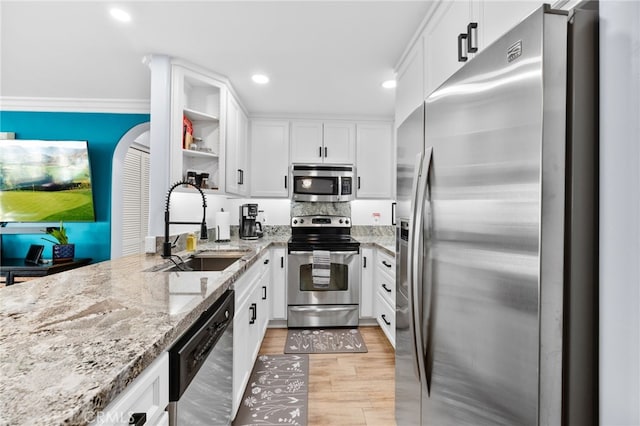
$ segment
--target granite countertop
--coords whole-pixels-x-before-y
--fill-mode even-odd
[[[396,250],[395,237],[391,236],[357,236],[354,238],[363,245],[368,246],[375,246],[376,248],[380,248],[387,252],[391,256],[395,256]]]
[[[170,263],[157,255],[133,255],[18,284],[0,289],[0,425],[28,424],[33,425],[84,425],[91,421],[133,380],[179,337],[209,307],[213,304],[271,244],[285,246],[289,235],[277,235],[254,241],[233,240],[229,243],[204,243],[197,250],[248,250],[244,257],[222,272],[150,272]],[[378,236],[359,237],[361,243],[381,247],[393,254],[396,245],[391,238]]]
[[[157,255],[133,255],[18,284],[0,289],[0,425],[28,425],[83,425],[89,422],[160,354],[168,348],[248,268],[270,244],[285,244],[284,236],[248,242],[239,240],[224,244],[210,243],[200,245],[199,250],[249,250],[245,256],[222,272],[143,272],[168,262]],[[201,287],[201,279],[206,280],[207,286]]]

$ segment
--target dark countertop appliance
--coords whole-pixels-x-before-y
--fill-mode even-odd
[[[258,211],[258,204],[242,204],[239,209],[239,231],[241,239],[253,240],[262,237],[263,233],[261,223],[257,221]]]

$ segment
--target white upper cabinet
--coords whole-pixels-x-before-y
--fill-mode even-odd
[[[401,124],[408,115],[423,102],[424,83],[423,79],[424,75],[424,65],[422,37],[413,46],[406,59],[398,70],[396,80],[397,80],[395,104],[395,122],[397,126]]]
[[[247,132],[248,120],[246,115],[235,98],[230,93],[227,97],[226,136],[226,193],[241,195],[245,196],[249,194],[248,187],[249,180],[248,171],[248,149]]]
[[[355,127],[354,123],[311,121],[293,121],[291,125],[291,163],[354,163],[355,155]]]
[[[349,164],[354,163],[355,157],[355,136],[356,132],[354,123],[330,122],[324,122],[323,125],[323,162],[328,163],[340,163]]]
[[[542,5],[542,1],[519,0],[515,1],[475,0],[464,1],[441,1],[434,3],[434,7],[429,9],[424,26],[416,36],[413,43],[397,68],[398,86],[396,90],[396,124],[399,125],[420,103],[424,99],[456,71],[483,49],[496,40],[536,9]]]
[[[458,49],[459,35],[467,30],[467,26],[472,20],[470,1],[449,1],[445,2],[439,2],[434,13],[428,23],[423,34],[424,62],[424,99],[465,63],[460,61]],[[461,47],[465,47],[464,40],[460,40]],[[464,56],[466,51],[460,53]]]
[[[294,121],[291,126],[291,163],[323,163],[323,129],[322,122],[309,121],[301,122]]]
[[[495,1],[480,0],[477,16],[477,20],[479,24],[478,33],[478,44],[480,50],[488,46],[499,38],[544,3],[540,1]]]
[[[260,119],[251,121],[251,196],[256,197],[274,197],[285,198],[289,196],[289,178],[288,174],[289,166],[289,121],[281,120]]]
[[[393,127],[391,123],[357,123],[357,159],[356,170],[357,174],[356,185],[357,199],[389,199],[393,197],[394,182],[393,177],[394,154],[395,148],[393,142]]]

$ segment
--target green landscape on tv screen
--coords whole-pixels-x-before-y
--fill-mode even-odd
[[[95,216],[87,141],[0,140],[0,222],[54,222],[95,221]]]

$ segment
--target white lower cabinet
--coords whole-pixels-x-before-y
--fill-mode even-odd
[[[98,413],[96,418],[90,425],[103,426],[128,425],[131,415],[145,413],[147,425],[163,425],[168,424],[168,417],[165,409],[169,402],[169,358],[168,353],[164,352],[148,367],[119,395],[103,411]]]
[[[287,320],[287,276],[286,272],[287,262],[287,257],[286,248],[278,248],[270,249],[271,295],[270,294],[271,303],[270,320]]]
[[[361,257],[362,261],[361,270],[360,306],[360,318],[372,318],[375,316],[374,311],[374,270],[375,266],[374,255],[374,250],[370,248],[361,248]]]
[[[235,312],[233,324],[233,394],[232,415],[234,418],[242,401],[242,397],[265,333],[269,317],[269,269],[268,265],[269,251],[266,252],[251,266],[235,284]]]
[[[380,249],[376,250],[376,266],[374,271],[375,295],[374,308],[376,319],[378,323],[384,332],[391,344],[395,349],[395,299],[396,295],[395,274],[395,257]]]

